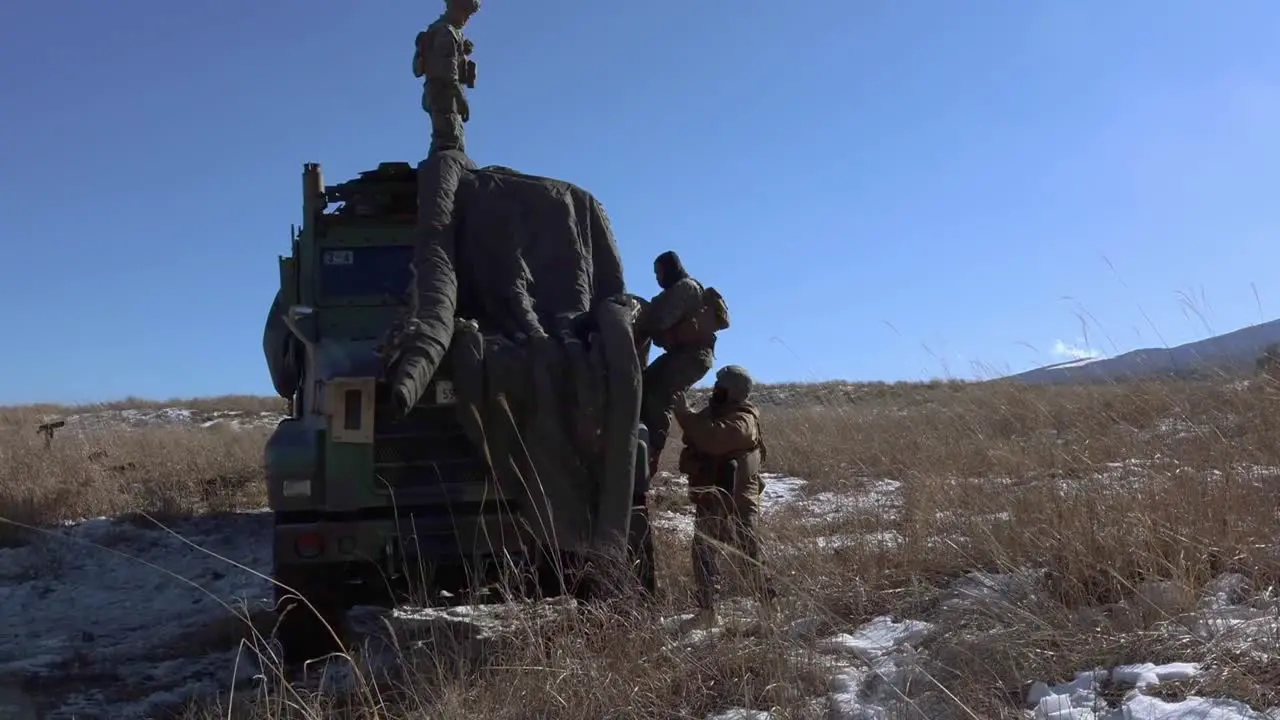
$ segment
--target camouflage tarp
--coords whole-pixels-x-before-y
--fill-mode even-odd
[[[533,506],[554,508],[554,522],[527,517],[534,530],[553,531],[560,546],[598,545],[615,532],[624,536],[631,505],[642,373],[630,328],[637,308],[626,295],[621,258],[606,215],[592,194],[570,183],[497,168],[475,169],[461,152],[434,154],[418,166],[420,243],[416,260],[420,329],[413,339],[416,347],[401,364],[393,385],[407,401],[417,399],[450,347],[460,415],[474,441],[486,450],[502,484],[512,491],[530,494]]]
[[[288,329],[283,319],[283,314],[288,309],[283,306],[281,297],[282,291],[278,289],[272,302],[266,320],[263,337],[263,348],[274,389],[283,398],[292,398],[300,381],[300,364],[299,342]]]
[[[554,533],[560,547],[599,546],[607,537],[625,535],[632,499],[642,373],[631,330],[637,307],[625,292],[621,258],[606,215],[592,194],[570,183],[494,167],[477,169],[463,153],[449,151],[434,154],[418,166],[419,239],[415,262],[418,305],[413,331],[400,339],[403,352],[390,380],[399,405],[415,404],[449,352],[461,419],[508,491],[531,497],[534,507],[556,509],[549,524],[544,517],[527,517],[529,526],[541,534]],[[287,330],[269,320],[263,347],[278,391],[297,379],[284,362],[271,359],[285,347]]]

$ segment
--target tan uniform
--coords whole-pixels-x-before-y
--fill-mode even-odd
[[[731,365],[717,375],[717,399],[699,412],[677,409],[675,417],[683,432],[684,445],[680,455],[680,470],[688,475],[690,496],[695,506],[695,534],[692,545],[692,559],[699,607],[706,610],[713,607],[720,590],[720,577],[716,555],[723,551],[715,545],[719,543],[742,555],[749,579],[757,590],[767,597],[772,597],[773,592],[763,566],[757,527],[761,490],[760,468],[767,452],[761,433],[759,410],[741,393],[726,392],[726,371],[741,370]]]

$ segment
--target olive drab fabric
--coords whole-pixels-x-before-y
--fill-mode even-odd
[[[703,378],[714,366],[714,350],[710,348],[680,348],[667,351],[653,360],[643,371],[643,394],[641,418],[648,430],[650,440],[649,471],[651,476],[656,473],[663,450],[670,432],[672,403],[675,395],[687,390]]]
[[[666,330],[659,333],[654,343],[663,348],[705,347],[714,345],[717,332],[727,329],[731,325],[727,304],[719,291],[713,287],[702,288],[701,302],[698,308]]]
[[[263,348],[273,386],[279,396],[291,399],[297,390],[301,380],[303,352],[299,342],[288,329],[283,319],[283,315],[287,309],[283,302],[281,290],[277,290],[267,315],[263,335]]]
[[[698,317],[716,331],[722,331],[730,328],[730,317],[728,307],[722,294],[715,287],[708,287],[704,289],[701,313]]]
[[[418,214],[414,270],[415,318],[400,324],[404,336],[384,338],[384,347],[395,348],[384,369],[394,410],[401,414],[414,407],[442,368],[455,385],[460,420],[473,443],[482,449],[505,493],[528,500],[521,511],[524,524],[537,535],[554,534],[559,548],[570,550],[626,540],[632,510],[641,395],[641,370],[632,330],[640,306],[627,295],[620,252],[605,210],[589,191],[567,182],[496,167],[477,168],[464,153],[450,149],[429,156],[417,166]]]
[[[684,445],[680,454],[680,470],[688,475],[690,499],[695,506],[695,533],[691,550],[699,607],[711,609],[721,588],[717,556],[725,546],[741,555],[754,588],[770,599],[774,592],[762,561],[757,525],[762,487],[760,469],[767,453],[757,407],[749,401],[752,384],[749,374],[739,366],[730,365],[718,371],[711,399],[705,409],[695,412],[683,404],[677,405],[675,416],[682,430]]]
[[[703,286],[686,271],[678,255],[673,251],[666,251],[654,260],[655,277],[662,290],[644,306],[637,322],[637,335],[664,350],[644,371],[643,398],[641,418],[650,433],[650,474],[655,474],[669,433],[671,405],[675,395],[685,391],[702,379],[714,365],[715,331],[703,332],[709,328],[705,322],[698,331],[695,318],[704,312],[707,294]]]
[[[429,153],[447,150],[465,151],[465,136],[463,124],[470,120],[470,108],[463,87],[474,88],[476,77],[476,64],[470,57],[475,45],[463,35],[462,28],[473,14],[479,10],[479,0],[450,0],[444,13],[425,30],[416,34],[413,61],[414,77],[423,79],[422,109],[430,115],[432,126],[432,139]]]
[[[672,348],[664,343],[670,331],[680,323],[693,316],[703,305],[703,286],[688,274],[677,254],[671,250],[656,257],[654,265],[655,275],[661,291],[646,304],[637,323],[637,330],[665,351]]]

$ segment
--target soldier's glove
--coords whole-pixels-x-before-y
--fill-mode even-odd
[[[468,38],[463,40],[463,51],[464,55],[471,55],[474,49],[474,42]]]
[[[700,474],[706,460],[691,446],[685,445],[680,452],[678,462],[678,471],[688,476],[694,477]]]
[[[691,408],[686,395],[684,392],[676,392],[673,397],[673,410],[678,414],[687,414],[691,412]]]

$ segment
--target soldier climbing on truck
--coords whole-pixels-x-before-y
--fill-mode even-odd
[[[497,599],[494,588],[592,598],[630,584],[653,594],[656,588],[646,493],[653,473],[645,420],[655,424],[659,453],[666,437],[672,395],[696,382],[712,367],[715,333],[729,326],[722,296],[690,279],[674,252],[659,257],[654,268],[663,291],[649,303],[627,292],[619,249],[606,214],[594,195],[571,183],[494,166],[479,169],[466,154],[462,126],[470,116],[464,89],[475,83],[473,45],[461,30],[479,8],[479,0],[447,0],[444,15],[416,37],[412,73],[424,81],[423,106],[433,121],[432,147],[418,166],[392,161],[337,185],[326,186],[318,163],[303,165],[302,223],[279,262],[280,284],[265,323],[263,348],[274,387],[291,406],[264,449],[268,491],[274,522],[274,574],[277,585],[278,635],[289,663],[340,649],[347,610],[357,604],[392,605],[413,594],[430,602]],[[650,342],[667,351],[645,369]]]
[[[678,255],[673,251],[666,251],[654,260],[655,276],[661,291],[644,306],[637,323],[637,332],[665,351],[644,369],[641,418],[648,430],[649,444],[649,475],[655,475],[666,442],[672,419],[672,406],[677,395],[688,390],[708,373],[714,364],[717,333],[729,327],[729,313],[722,295],[714,287],[705,287],[686,271]]]

